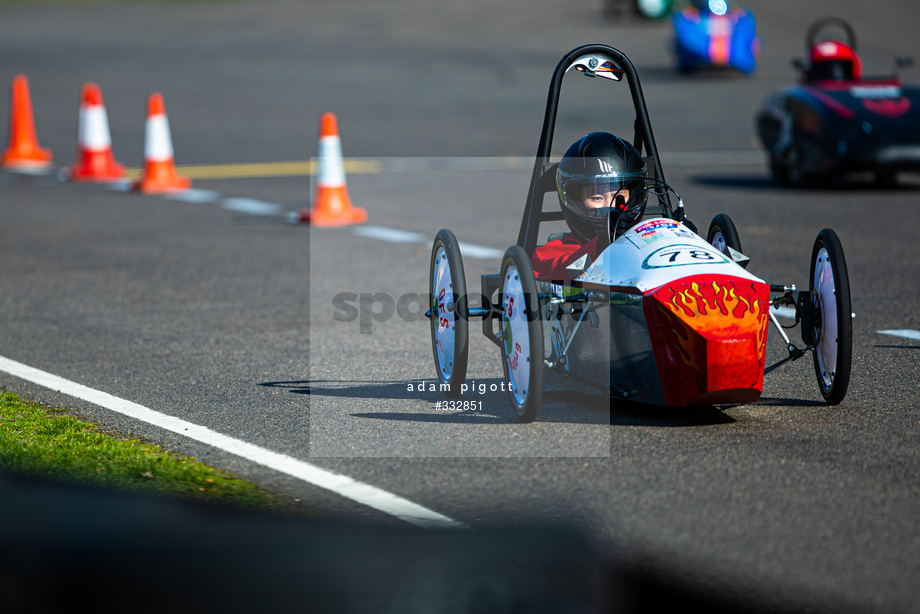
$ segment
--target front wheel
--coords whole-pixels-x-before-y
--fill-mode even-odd
[[[771,156],[770,165],[771,174],[775,183],[781,186],[789,186],[792,182],[792,174],[790,168],[782,162],[776,156]]]
[[[742,253],[740,238],[736,228],[730,217],[726,214],[720,213],[715,216],[710,225],[707,235],[707,241],[732,261],[735,263],[736,259],[731,252],[731,250]],[[746,267],[749,260],[744,260],[739,263],[742,267]]]
[[[725,247],[729,247],[739,252],[742,252],[740,238],[732,219],[726,214],[720,213],[715,216],[710,225],[707,237],[707,241],[726,255],[730,255]]]
[[[896,171],[880,171],[875,174],[875,181],[878,186],[885,188],[894,188],[898,186],[898,175]]]
[[[430,322],[432,343],[437,376],[446,395],[452,397],[459,395],[466,376],[468,361],[468,323],[466,283],[459,245],[453,233],[446,228],[437,233],[432,249],[430,268]]]
[[[813,249],[810,276],[810,295],[813,312],[812,333],[810,337],[815,345],[813,353],[817,379],[822,396],[829,405],[837,405],[844,399],[849,384],[852,355],[852,312],[847,267],[841,243],[835,232],[830,229],[823,229],[816,238]]]
[[[541,409],[544,383],[544,344],[538,290],[530,259],[520,246],[514,245],[504,253],[500,272],[502,312],[500,326],[503,371],[515,414],[521,422],[533,422]]]

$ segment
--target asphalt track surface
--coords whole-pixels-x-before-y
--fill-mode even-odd
[[[913,1],[751,2],[765,44],[756,75],[676,75],[668,49],[669,25],[604,14],[596,2],[399,2],[281,2],[4,5],[0,12],[0,81],[28,75],[40,141],[64,168],[75,158],[80,87],[91,80],[103,89],[116,159],[132,168],[142,166],[145,100],[152,91],[163,92],[179,167],[304,161],[316,155],[317,121],[326,110],[337,113],[345,157],[375,161],[347,176],[352,201],[368,210],[371,229],[311,229],[286,218],[311,204],[312,176],[275,166],[277,177],[232,165],[222,178],[201,171],[190,196],[165,198],[61,181],[57,175],[0,174],[0,355],[165,414],[373,485],[476,529],[510,525],[576,527],[599,552],[747,607],[795,611],[920,612],[920,423],[917,398],[920,357],[917,341],[880,334],[879,330],[920,330],[918,248],[920,176],[904,176],[899,187],[882,189],[866,182],[823,189],[774,187],[753,136],[753,115],[766,94],[794,79],[789,59],[802,56],[805,28],[817,17],[835,13],[855,23],[867,73],[885,73],[896,54],[920,55],[914,32],[920,11]],[[502,392],[498,351],[471,326],[470,398],[482,403],[475,412],[437,410],[440,394],[415,390],[434,379],[427,321],[410,316],[336,322],[334,298],[347,292],[356,308],[379,292],[416,310],[411,297],[426,294],[431,239],[444,226],[472,246],[463,260],[470,290],[478,290],[479,273],[497,271],[499,253],[516,240],[551,71],[565,52],[589,41],[611,44],[627,54],[639,70],[668,181],[680,192],[699,227],[722,211],[735,219],[752,272],[769,281],[806,287],[812,242],[821,228],[834,227],[845,248],[853,297],[854,359],[849,395],[838,408],[822,404],[809,357],[770,374],[758,404],[690,411],[654,410],[550,392],[536,424],[517,424]],[[0,372],[0,385],[227,469],[296,498],[320,520],[399,528],[404,521],[234,455]],[[626,110],[577,84],[557,130],[557,147],[594,128],[630,134]],[[769,357],[781,358],[784,347],[773,337]]]

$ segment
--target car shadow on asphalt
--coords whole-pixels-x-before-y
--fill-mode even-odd
[[[260,386],[287,389],[290,393],[332,397],[373,400],[377,399],[421,401],[428,406],[418,411],[399,411],[361,412],[350,414],[356,417],[381,420],[449,423],[500,424],[517,422],[505,393],[500,391],[501,378],[473,381],[470,386],[483,385],[487,392],[481,393],[474,389],[469,397],[483,402],[474,410],[442,409],[451,405],[438,405],[454,400],[447,397],[430,381],[421,380],[393,381],[363,381],[307,380],[262,382]],[[561,389],[550,389],[544,392],[543,403],[537,422],[564,423],[603,424],[607,415],[609,425],[675,428],[735,423],[735,419],[724,412],[731,406],[664,407],[610,398],[599,394]],[[811,402],[788,399],[770,399],[767,404],[808,406]],[[429,408],[438,411],[430,414]]]
[[[310,394],[311,392],[310,386],[311,382],[308,380],[296,380],[294,381],[279,381],[261,382],[257,385],[265,387],[288,389],[290,393],[299,394]]]
[[[330,398],[354,399],[356,406],[366,405],[367,401],[385,400],[390,401],[404,401],[412,406],[415,411],[394,411],[356,412],[349,414],[354,417],[379,420],[438,423],[497,424],[515,422],[511,409],[506,410],[506,397],[501,393],[471,394],[450,399],[430,380],[382,381],[301,380],[291,381],[262,382],[260,386],[287,389],[290,393]],[[468,408],[473,408],[472,399],[475,395],[477,402],[474,409],[464,409],[462,403],[466,399]],[[491,384],[501,382],[497,379],[493,381],[481,380],[488,388]]]
[[[502,390],[502,378],[468,380],[466,393],[454,398],[447,397],[432,380],[376,381],[303,380],[261,382],[260,386],[285,389],[294,394],[372,401],[377,400],[404,400],[414,406],[418,411],[397,411],[357,412],[350,415],[357,417],[381,420],[424,422],[497,424],[517,423],[506,393]],[[609,401],[595,396],[576,392],[559,393],[549,390],[544,393],[543,405],[537,420],[544,423],[606,424]],[[464,400],[470,408],[475,401],[475,409],[462,409]]]
[[[639,426],[665,428],[674,428],[704,426],[735,423],[735,419],[724,412],[722,408],[713,406],[668,407],[612,399],[608,402],[610,406],[610,425],[629,426]]]
[[[762,406],[785,407],[807,408],[808,407],[820,407],[824,408],[828,406],[824,401],[813,400],[809,399],[766,397],[762,397],[755,405]]]

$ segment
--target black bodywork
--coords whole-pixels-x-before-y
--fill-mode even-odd
[[[816,77],[807,63],[798,61],[793,64],[800,70],[800,83],[782,88],[770,95],[756,117],[756,131],[769,155],[770,167],[775,179],[782,183],[791,180],[826,180],[852,172],[871,172],[882,182],[893,183],[899,171],[920,171],[920,87],[902,84],[897,76],[842,79],[821,79]],[[820,41],[817,37],[821,25],[838,25],[848,32],[850,45],[855,47],[852,29],[843,21],[825,19],[814,24],[808,33],[807,48]],[[902,59],[898,66],[909,64]]]

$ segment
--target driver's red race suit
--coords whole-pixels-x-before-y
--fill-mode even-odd
[[[572,232],[559,239],[555,239],[537,247],[531,259],[537,281],[567,283],[573,280],[565,268],[585,254],[593,261],[606,245],[599,250],[598,246],[601,235],[596,236],[585,244],[581,244]]]

